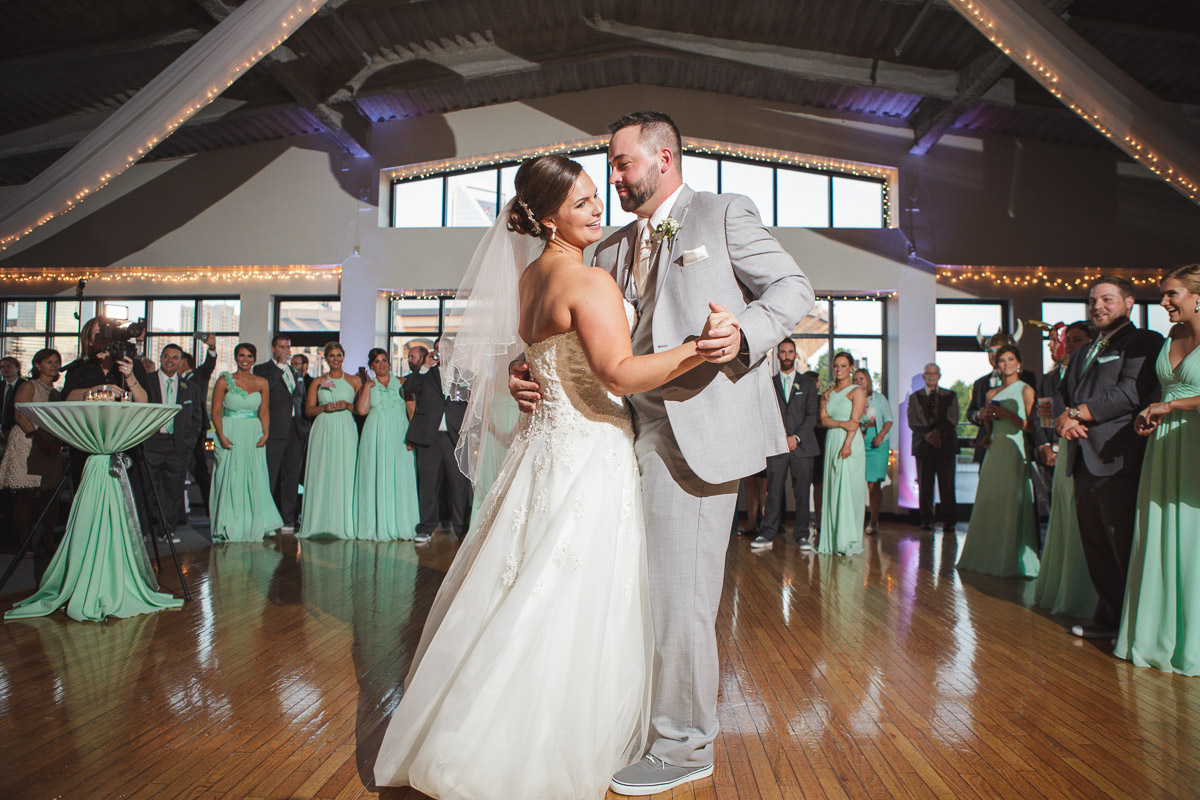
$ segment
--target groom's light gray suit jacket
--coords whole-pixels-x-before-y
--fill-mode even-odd
[[[638,299],[639,320],[633,334],[634,355],[666,350],[698,336],[709,313],[709,301],[723,304],[739,318],[743,335],[742,353],[726,364],[703,364],[657,390],[632,399],[639,423],[665,413],[687,464],[700,479],[716,485],[764,470],[767,456],[787,452],[785,435],[771,377],[761,365],[766,354],[793,331],[814,304],[813,288],[794,260],[765,229],[751,200],[741,195],[695,192],[684,185],[669,215],[681,225],[678,235],[659,244],[645,295]],[[637,296],[630,278],[639,227],[635,221],[599,244],[594,265],[609,271],[630,300]]]

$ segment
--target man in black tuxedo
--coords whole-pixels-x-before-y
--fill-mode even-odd
[[[0,443],[4,443],[9,432],[16,423],[15,416],[15,400],[16,390],[25,379],[20,377],[20,363],[15,357],[7,356],[0,360],[0,416]],[[15,491],[5,489],[0,491],[0,534],[5,544],[18,545],[19,541],[14,515]]]
[[[406,400],[416,403],[407,432],[407,443],[413,446],[416,456],[420,520],[416,528],[416,543],[428,542],[439,524],[439,499],[444,486],[447,490],[450,502],[452,530],[460,538],[465,537],[470,499],[470,484],[459,468],[454,452],[465,413],[466,401],[452,400],[444,394],[437,352],[437,343],[431,353],[420,346],[410,347],[409,362],[413,370],[407,378],[404,387]]]
[[[284,523],[283,533],[294,533],[297,525],[299,475],[303,462],[303,441],[301,429],[307,434],[308,422],[304,415],[305,395],[303,381],[298,380],[290,365],[291,349],[290,336],[276,333],[271,342],[271,360],[254,366],[252,372],[268,381],[268,399],[269,427],[266,451],[269,480],[272,494]]]
[[[1138,329],[1128,317],[1134,305],[1134,286],[1126,278],[1105,276],[1093,283],[1089,291],[1089,315],[1099,334],[1090,347],[1081,347],[1072,355],[1059,391],[1066,409],[1056,420],[1055,431],[1068,441],[1067,468],[1074,480],[1077,518],[1090,576],[1101,599],[1092,624],[1072,627],[1072,634],[1086,638],[1115,638],[1123,603],[1133,536],[1139,477],[1147,439],[1136,434],[1133,421],[1140,410],[1151,402],[1160,389],[1154,367],[1164,339],[1158,332]]]
[[[772,380],[783,421],[789,452],[768,457],[766,470],[767,490],[759,536],[751,542],[751,549],[769,548],[782,525],[787,475],[790,469],[796,504],[794,539],[801,550],[812,550],[808,535],[810,515],[809,505],[814,463],[819,451],[815,430],[819,414],[818,387],[813,380],[795,369],[797,354],[794,341],[786,337],[778,347],[779,370]]]
[[[172,535],[183,516],[185,479],[190,457],[201,428],[201,403],[196,384],[184,379],[181,370],[183,363],[183,350],[174,343],[165,345],[161,352],[158,370],[150,373],[144,385],[149,403],[179,404],[183,408],[176,416],[145,441],[144,451],[153,484],[165,516],[161,521],[165,535]],[[151,502],[148,509],[152,518],[157,518],[157,507]]]
[[[309,360],[307,356],[301,353],[295,353],[290,359],[293,375],[297,377],[303,406],[306,402],[309,388],[314,379],[309,373]],[[307,450],[309,435],[314,419],[302,413],[296,422],[297,430],[300,436],[300,471],[298,477],[299,485],[303,485],[306,476]],[[296,509],[302,508],[301,499],[297,494]]]
[[[922,369],[925,388],[910,395],[907,404],[907,420],[912,436],[912,451],[916,459],[918,482],[921,529],[932,530],[934,518],[933,494],[935,478],[938,486],[942,525],[945,532],[954,532],[957,521],[957,506],[955,492],[955,477],[958,448],[957,425],[959,414],[959,402],[955,392],[938,386],[941,376],[939,365],[931,362]]]
[[[209,510],[209,495],[211,484],[211,475],[208,462],[206,443],[210,420],[207,406],[210,380],[216,364],[216,336],[210,332],[204,340],[207,347],[207,352],[204,362],[197,368],[193,355],[187,353],[183,354],[184,364],[183,379],[196,385],[201,409],[201,421],[200,432],[196,439],[188,469],[196,480],[207,516],[211,517]]]

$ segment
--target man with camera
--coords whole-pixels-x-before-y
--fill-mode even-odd
[[[145,442],[146,461],[165,517],[160,521],[164,529],[164,535],[173,535],[176,527],[183,516],[185,479],[193,448],[201,429],[202,403],[196,382],[184,380],[181,371],[183,363],[183,349],[174,343],[165,345],[160,355],[159,369],[149,375],[146,387],[148,402],[181,405],[182,411],[164,425]],[[153,516],[157,516],[157,509],[152,505],[150,511]]]

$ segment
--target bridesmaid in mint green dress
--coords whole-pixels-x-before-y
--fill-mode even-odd
[[[859,420],[863,415],[866,402],[863,389],[851,381],[855,363],[850,353],[838,352],[833,359],[834,381],[820,407],[820,423],[828,430],[825,449],[821,527],[817,553],[848,555],[862,552],[862,539],[866,492],[864,443],[859,431]]]
[[[390,372],[390,365],[386,350],[374,348],[369,351],[368,362],[374,379],[360,371],[361,387],[357,394],[355,412],[366,417],[359,443],[355,486],[357,516],[357,538],[380,541],[414,538],[419,516],[414,455],[405,448],[408,419],[401,379]]]
[[[1156,371],[1163,388],[1162,400],[1145,408],[1134,423],[1139,433],[1149,436],[1140,478],[1137,512],[1125,600],[1114,654],[1135,664],[1193,676],[1200,674],[1200,425],[1200,266],[1193,265],[1172,271],[1161,283],[1162,304],[1175,324],[1156,361]]]
[[[216,471],[210,488],[211,536],[215,542],[238,542],[261,541],[264,536],[274,533],[284,525],[270,492],[265,446],[269,427],[268,405],[263,401],[268,391],[267,381],[251,372],[256,359],[256,348],[250,343],[240,343],[235,348],[236,374],[222,372],[214,388],[212,404],[212,417],[216,435],[215,450]]]
[[[1036,397],[1034,388],[1020,381],[1021,357],[1016,347],[1008,345],[997,351],[997,365],[1003,384],[987,394],[988,405],[980,412],[979,418],[991,426],[991,443],[980,470],[976,497],[967,534],[956,565],[961,569],[1004,577],[1034,577],[1038,574],[1037,534],[1032,485],[1025,449],[1024,433],[1029,429]]]
[[[356,539],[355,478],[358,443],[358,432],[353,416],[354,399],[361,384],[357,377],[344,375],[343,366],[345,355],[341,343],[331,342],[324,347],[324,356],[330,371],[312,382],[308,391],[305,414],[316,418],[310,431],[306,460],[301,530],[297,535],[302,538],[327,538]]]

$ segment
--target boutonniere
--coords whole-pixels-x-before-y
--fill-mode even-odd
[[[336,386],[330,378],[324,378],[320,384],[321,388],[332,389]]]
[[[682,227],[680,223],[672,217],[668,217],[653,229],[653,234],[656,238],[672,240],[678,234]]]

